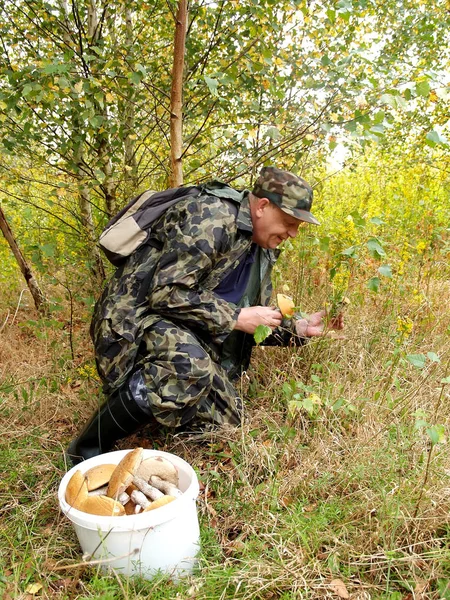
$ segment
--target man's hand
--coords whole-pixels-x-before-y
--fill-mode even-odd
[[[281,313],[278,309],[261,306],[257,306],[253,307],[241,308],[235,328],[236,329],[250,334],[254,334],[256,327],[260,325],[264,325],[270,327],[272,330],[281,325],[282,319]]]
[[[325,319],[327,315],[327,311],[323,310],[316,313],[312,314],[305,318],[297,320],[295,324],[296,332],[299,337],[318,337],[326,335],[333,331],[333,332],[342,330],[344,326],[342,313],[339,314],[333,319],[328,322]]]

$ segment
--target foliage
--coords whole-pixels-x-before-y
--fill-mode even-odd
[[[249,184],[257,166],[268,161],[316,176],[317,157],[336,147],[337,140],[360,145],[408,135],[431,146],[446,147],[444,105],[448,92],[442,70],[448,58],[448,14],[445,7],[432,3],[345,1],[334,3],[236,0],[230,3],[193,3],[190,9],[184,92],[184,168],[187,181],[199,181],[213,177]],[[169,177],[170,75],[174,7],[164,2],[129,4],[120,0],[110,2],[78,0],[72,4],[20,1],[3,5],[0,32],[4,53],[0,63],[1,175],[2,200],[11,199],[11,212],[24,201],[55,217],[65,237],[71,232],[93,245],[95,226],[141,187],[164,188]]]

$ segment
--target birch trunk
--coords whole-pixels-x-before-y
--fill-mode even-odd
[[[110,158],[111,154],[111,147],[108,135],[105,133],[95,135],[97,139],[100,168],[104,174],[104,178],[102,184],[102,188],[105,198],[105,204],[106,210],[109,216],[113,216],[116,211],[116,186],[114,180],[112,163]],[[88,8],[88,36],[90,41],[93,45],[97,44],[101,35],[98,20],[98,14],[96,0],[90,0]],[[92,98],[97,113],[102,116],[106,122],[108,119],[108,114],[105,103],[102,107],[96,99]]]
[[[125,174],[124,180],[126,197],[135,195],[138,182],[135,137],[135,109],[134,105],[135,95],[134,85],[132,83],[127,92],[127,97],[123,100],[121,112],[124,116],[124,152]],[[135,63],[135,59],[133,47],[133,30],[132,13],[129,7],[125,7],[126,38],[125,42],[127,50],[128,59],[128,63],[133,70]]]
[[[182,102],[183,80],[185,47],[187,24],[187,0],[179,0],[176,18],[176,26],[174,44],[174,49],[172,77],[170,117],[171,166],[171,187],[177,187],[183,185],[182,154],[182,148],[183,144],[182,135]]]

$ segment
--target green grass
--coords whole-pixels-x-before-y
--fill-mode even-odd
[[[386,223],[382,232],[387,254],[381,261],[368,254],[364,241],[378,232],[370,223],[349,233],[347,220],[327,216],[330,227],[321,240],[302,230],[299,244],[307,249],[301,255],[297,243],[286,252],[278,272],[279,286],[287,284],[307,312],[323,305],[330,293],[330,269],[337,263],[350,233],[361,242],[361,253],[353,262],[344,340],[322,339],[299,349],[256,348],[249,372],[238,387],[246,402],[246,413],[242,428],[200,435],[162,433],[153,440],[138,435],[119,444],[121,448],[152,445],[179,455],[193,465],[204,487],[197,502],[202,539],[198,568],[192,576],[176,583],[163,576],[150,581],[122,578],[84,563],[74,529],[58,508],[57,487],[67,468],[63,450],[101,398],[100,384],[95,378],[86,305],[76,303],[73,321],[67,306],[53,315],[56,323],[38,321],[30,306],[22,305],[14,321],[4,321],[0,360],[0,596],[6,600],[41,598],[55,600],[131,599],[184,600],[281,600],[337,598],[330,585],[335,578],[343,581],[353,600],[450,600],[450,458],[447,441],[436,434],[448,435],[450,420],[449,390],[450,358],[448,241],[441,226],[440,241],[429,245],[428,254],[415,254],[416,243],[431,236],[426,218],[392,231]],[[378,293],[368,292],[367,281],[376,274],[381,262],[391,264],[394,277],[382,279]],[[18,302],[12,285],[0,309],[11,316]],[[381,214],[382,200],[372,193],[370,215]],[[311,412],[300,402],[311,394],[320,399]],[[413,324],[407,335],[400,334],[398,318]],[[423,355],[423,366],[414,365],[413,355]],[[353,208],[339,206],[348,215]],[[290,404],[298,392],[297,405]],[[393,207],[401,215],[402,206]]]

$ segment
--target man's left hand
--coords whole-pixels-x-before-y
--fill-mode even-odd
[[[295,324],[296,332],[299,337],[319,337],[328,335],[330,332],[334,332],[342,330],[344,326],[343,317],[342,313],[338,314],[335,318],[329,321],[326,320],[327,314],[326,310],[324,310],[311,314],[306,318],[298,319]]]

